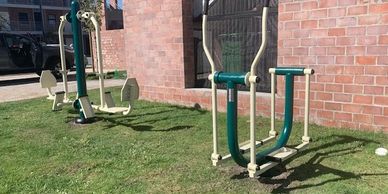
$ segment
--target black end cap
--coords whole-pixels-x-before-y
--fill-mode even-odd
[[[204,3],[203,6],[203,15],[208,15],[209,4],[209,0],[204,0],[203,3]]]
[[[270,0],[265,0],[264,3],[264,7],[269,7]]]

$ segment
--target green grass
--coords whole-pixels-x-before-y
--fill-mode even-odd
[[[119,71],[111,71],[104,73],[104,79],[126,79],[127,77],[127,71],[117,70]],[[96,73],[95,73],[89,72],[91,73],[87,73],[86,79],[89,80],[98,80],[99,78]]]
[[[168,193],[172,192],[195,193],[203,192],[220,193],[249,193],[288,192],[301,193],[388,193],[388,157],[379,157],[374,154],[374,150],[381,145],[387,146],[388,136],[383,134],[322,127],[311,125],[311,136],[314,140],[307,149],[285,164],[277,167],[271,173],[276,176],[256,179],[247,178],[245,170],[228,161],[218,167],[212,167],[210,159],[212,148],[211,114],[206,111],[164,104],[141,101],[136,103],[134,112],[129,116],[97,114],[98,122],[89,125],[77,126],[71,123],[76,114],[70,106],[59,112],[50,112],[51,102],[43,98],[39,99],[0,104],[0,193]],[[220,140],[223,153],[226,153],[225,114],[221,114],[219,119],[221,132]],[[299,144],[302,131],[302,123],[296,123],[289,144]],[[268,131],[269,119],[259,118],[258,124],[258,136],[265,137]],[[248,137],[248,117],[240,117],[239,124],[241,128],[241,141]],[[91,91],[92,100],[96,102],[97,91]],[[114,93],[118,95],[119,89],[115,88]],[[281,126],[280,121],[277,126]]]

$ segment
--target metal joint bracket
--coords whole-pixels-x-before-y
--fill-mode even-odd
[[[90,18],[95,17],[95,13],[93,12],[83,12],[81,16],[82,17],[86,19],[92,19]]]
[[[64,22],[67,21],[66,16],[67,15],[63,16],[60,16],[60,22]]]
[[[249,83],[258,83],[259,80],[260,82],[260,80],[258,76],[250,76],[249,79]]]
[[[269,134],[270,137],[275,137],[279,134],[275,131],[270,131]]]
[[[313,74],[315,73],[313,69],[304,69],[304,74],[314,75]]]
[[[274,68],[270,68],[269,71],[269,73],[274,74],[275,74],[276,69]]]
[[[79,11],[78,11],[76,15],[78,20],[80,20],[82,22],[86,22],[88,18],[83,17],[85,13],[85,12],[81,10]]]
[[[250,84],[250,80],[251,74],[252,73],[248,72],[245,77],[245,80],[244,81],[246,86],[249,86]]]
[[[211,73],[208,77],[208,80],[212,81],[214,78],[214,76],[216,72],[212,74]]]
[[[222,161],[222,156],[220,154],[216,154],[214,152],[211,156],[211,161],[212,159],[213,166],[217,166],[217,164],[218,164],[221,159]]]
[[[303,136],[302,138],[302,142],[311,142],[311,138],[307,136]]]
[[[249,163],[247,167],[249,173],[249,177],[253,178],[257,176],[257,173],[259,169],[260,171],[260,167],[256,164]]]

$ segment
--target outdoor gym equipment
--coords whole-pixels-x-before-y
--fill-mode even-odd
[[[71,25],[73,36],[73,41],[74,53],[76,68],[77,91],[78,97],[73,104],[74,108],[79,111],[79,117],[76,121],[76,123],[84,124],[92,121],[95,116],[94,112],[87,94],[86,78],[85,71],[84,56],[82,38],[82,30],[79,12],[80,10],[80,5],[78,0],[72,0],[71,5],[71,11],[67,14],[65,18]],[[62,61],[65,59],[61,59]]]
[[[97,49],[97,67],[98,71],[97,76],[99,77],[100,91],[100,105],[93,105],[92,107],[97,110],[113,114],[117,113],[121,113],[124,115],[128,115],[132,111],[132,107],[133,101],[139,98],[139,87],[135,78],[127,78],[121,90],[121,101],[126,101],[129,103],[128,107],[116,107],[112,96],[110,92],[105,92],[104,79],[103,63],[101,43],[100,26],[96,18],[95,13],[91,12],[87,12],[79,11],[78,14],[80,16],[80,20],[83,22],[91,21],[95,29],[96,36],[95,40]]]
[[[62,66],[65,62],[63,34],[63,29],[65,21],[70,22],[73,35],[73,39],[74,55],[76,67],[77,97],[72,106],[79,111],[79,118],[76,119],[76,123],[82,124],[91,122],[95,116],[93,108],[110,113],[122,113],[126,115],[130,113],[132,109],[131,106],[131,102],[139,97],[139,88],[135,79],[127,79],[122,89],[121,94],[122,101],[129,101],[130,103],[129,107],[115,107],[112,97],[109,92],[105,92],[104,83],[101,46],[100,28],[94,13],[80,10],[80,4],[78,0],[71,0],[71,11],[65,16],[61,18],[61,25],[59,29],[61,53],[61,60]],[[95,28],[98,60],[97,58],[99,72],[98,73],[100,85],[100,90],[101,106],[92,106],[87,94],[87,90],[84,57],[82,37],[82,31],[81,22],[85,22],[89,19],[93,24]]]
[[[63,82],[63,91],[55,92],[57,93],[53,94],[52,89],[52,88],[57,86],[57,81],[53,74],[49,71],[48,70],[42,71],[40,78],[40,83],[42,88],[46,88],[48,93],[48,97],[47,99],[53,100],[52,110],[54,111],[61,110],[62,106],[66,104],[72,104],[73,102],[68,97],[68,88],[67,71],[65,55],[65,51],[63,33],[65,25],[67,21],[65,16],[61,16],[60,19],[60,23],[58,32],[59,38],[60,51],[61,63],[61,71]]]
[[[310,76],[315,72],[311,69],[295,67],[281,67],[268,69],[271,76],[271,128],[269,132],[269,137],[259,141],[256,140],[255,122],[256,116],[256,84],[260,81],[256,74],[256,68],[265,50],[267,42],[267,21],[269,5],[269,0],[264,1],[262,17],[262,41],[259,50],[252,63],[250,72],[244,73],[216,72],[214,61],[207,45],[208,41],[207,36],[207,27],[209,4],[209,0],[204,0],[203,21],[202,27],[203,29],[203,45],[205,53],[211,65],[211,74],[209,78],[212,88],[212,112],[213,134],[213,151],[211,158],[214,166],[218,165],[220,161],[231,158],[239,165],[248,169],[249,177],[255,177],[283,161],[289,158],[308,145],[311,139],[308,135],[309,111]],[[294,148],[285,147],[291,133],[293,121],[293,103],[294,81],[294,76],[306,76],[305,101],[304,134],[302,138],[302,143]],[[245,85],[250,87],[250,139],[240,146],[238,142],[237,123],[238,85]],[[228,146],[230,154],[223,156],[219,155],[218,146],[217,107],[217,84],[227,84],[227,130]],[[276,139],[277,133],[275,130],[275,84],[276,76],[285,76],[285,101],[284,124],[277,142],[274,147],[265,150],[256,154],[256,148],[267,143],[272,140]],[[246,158],[242,155],[250,150],[250,160]]]
[[[50,71],[42,71],[40,79],[40,83],[42,88],[46,88],[48,92],[48,99],[54,100],[53,101],[52,111],[61,110],[62,106],[66,104],[72,104],[79,112],[81,117],[76,120],[76,123],[85,123],[89,122],[94,117],[94,113],[91,105],[87,95],[85,76],[85,68],[83,51],[83,47],[81,38],[82,34],[81,24],[77,17],[77,14],[80,8],[79,2],[76,0],[71,1],[71,11],[66,15],[60,17],[60,23],[58,31],[59,39],[60,52],[61,64],[61,71],[63,82],[63,91],[59,91],[54,94],[53,95],[52,88],[57,86],[57,81]],[[64,36],[63,38],[65,23],[67,22],[71,23],[73,35],[74,52],[76,68],[77,88],[77,100],[73,101],[68,98],[68,85],[65,53]]]

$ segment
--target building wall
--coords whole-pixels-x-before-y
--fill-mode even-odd
[[[105,30],[101,32],[101,36],[103,37],[101,42],[102,44],[102,52],[104,64],[104,69],[107,70],[115,70],[113,69],[125,70],[126,68],[125,56],[128,51],[125,48],[124,34],[124,30]],[[96,51],[94,46],[94,52]]]
[[[129,5],[124,3],[125,29],[125,44],[126,59],[129,77],[136,77],[141,88],[141,98],[153,101],[166,102],[191,106],[198,104],[204,108],[211,108],[211,94],[210,89],[199,89],[189,88],[193,85],[194,77],[193,41],[192,26],[191,0],[156,0],[154,1],[130,1]],[[261,114],[269,114],[269,94],[259,94],[257,108]],[[248,92],[242,92],[240,97],[239,106],[240,113],[248,113],[249,103],[249,96]],[[219,100],[220,110],[225,112],[226,96],[226,91],[220,91]]]
[[[383,130],[388,131],[388,56],[388,3],[378,3],[382,1],[365,1],[355,0],[339,1],[335,0],[319,1],[280,1],[279,8],[279,15],[278,66],[296,65],[307,66],[315,69],[316,73],[312,86],[312,110],[311,115],[315,123],[328,126]],[[278,89],[282,89],[282,82],[280,82]],[[302,104],[298,98],[295,104]],[[297,91],[300,96],[303,91]],[[298,84],[298,89],[303,85]]]
[[[279,0],[279,15],[278,66],[302,66],[314,68],[317,73],[312,77],[311,110],[311,121],[320,125],[350,128],[388,131],[388,80],[387,76],[388,68],[387,63],[388,41],[388,3],[376,3],[372,1],[349,0],[345,1],[329,0],[324,1],[314,0],[305,1],[295,0]],[[201,107],[209,109],[211,105],[211,94],[209,89],[192,89],[194,75],[191,0],[157,0],[145,1],[129,0],[124,3],[124,23],[123,38],[117,34],[104,34],[102,38],[116,42],[121,40],[125,43],[122,50],[116,48],[111,56],[106,50],[105,61],[109,60],[120,52],[124,53],[125,66],[128,71],[129,77],[136,77],[141,88],[141,99],[193,106],[198,103]],[[303,78],[297,78],[296,83],[294,115],[296,119],[302,119],[304,102]],[[269,94],[258,93],[256,106],[258,114],[269,116],[270,102]],[[277,117],[281,118],[284,106],[284,80],[279,77],[277,85]],[[246,115],[249,110],[249,92],[240,92],[239,101],[239,112]],[[220,111],[225,111],[226,97],[226,91],[219,91],[219,103]]]
[[[116,69],[123,70],[127,70],[126,56],[125,58],[126,53],[131,51],[126,50],[125,45],[124,29],[107,30],[106,22],[105,18],[101,18],[101,36],[102,38],[101,43],[103,59],[104,67],[104,71],[114,70]],[[95,57],[96,55],[95,34],[93,32],[93,40],[92,44],[93,54]],[[94,56],[94,64],[97,64],[97,60]],[[105,6],[105,4],[102,5]]]
[[[1,11],[6,11],[9,15],[10,27],[10,31],[16,33],[23,33],[42,34],[42,22],[42,18],[36,18],[35,19],[34,12],[39,12],[39,9],[27,8],[22,8],[10,7],[8,8],[4,7],[0,7]],[[61,10],[62,8],[58,7],[58,10],[52,9],[43,9],[42,17],[43,17],[43,26],[45,33],[57,33],[59,25],[59,17],[69,11]],[[22,24],[19,20],[19,13],[28,13],[28,24]],[[48,15],[54,15],[56,19],[55,25],[49,25],[48,19]],[[53,1],[49,3],[53,5],[62,6],[63,1]],[[29,5],[27,4],[23,4],[27,1],[14,1],[13,3],[20,5]]]
[[[16,29],[20,31],[28,31],[33,29],[34,27],[34,13],[32,9],[24,8],[9,8],[8,10],[11,27],[14,27],[11,29]],[[20,24],[19,19],[19,13],[24,13],[28,14],[28,23],[24,24]]]

